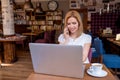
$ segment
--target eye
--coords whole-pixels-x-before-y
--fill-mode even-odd
[[[70,25],[70,23],[67,23],[67,25]]]
[[[73,22],[71,23],[75,25],[76,23],[77,22]]]

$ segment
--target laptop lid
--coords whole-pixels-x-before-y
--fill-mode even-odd
[[[54,75],[64,76],[71,77],[79,78],[83,78],[84,72],[84,68],[82,60],[82,48],[81,46],[73,45],[75,46],[71,45],[67,45],[53,44],[36,43],[29,43],[30,51],[33,65],[34,71],[34,72],[39,73],[49,74]]]

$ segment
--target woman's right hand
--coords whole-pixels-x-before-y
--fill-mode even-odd
[[[64,29],[64,34],[63,32],[65,40],[68,40],[69,38],[69,31],[67,27],[65,28]]]

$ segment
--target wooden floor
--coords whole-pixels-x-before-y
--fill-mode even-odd
[[[28,77],[33,71],[32,63],[31,58],[29,51],[22,50],[18,48],[17,51],[18,61],[12,64],[2,64],[2,68],[0,68],[0,80],[26,80]],[[116,80],[119,80],[116,75],[115,78],[116,76]]]
[[[17,50],[18,61],[12,64],[2,64],[2,68],[0,68],[0,80],[26,80],[27,78],[31,73],[32,71],[33,73],[33,69],[30,55],[29,51]]]

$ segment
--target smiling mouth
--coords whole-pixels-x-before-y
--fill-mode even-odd
[[[74,31],[76,29],[70,29],[70,31]]]

